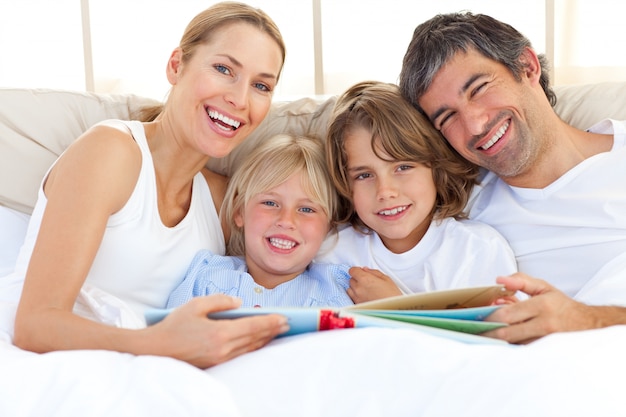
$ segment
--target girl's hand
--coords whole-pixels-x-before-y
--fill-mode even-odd
[[[242,303],[239,299],[224,295],[210,295],[212,296],[195,297],[186,304],[176,309],[162,321],[144,330],[151,335],[145,340],[153,346],[146,346],[153,354],[173,357],[187,362],[200,368],[205,368],[222,363],[245,353],[261,348],[278,335],[288,330],[287,318],[275,314],[229,320],[212,320],[207,317],[208,313],[237,308]]]
[[[365,267],[352,267],[349,271],[351,277],[350,282],[350,286],[347,292],[354,303],[359,303],[394,296],[401,295],[402,293],[390,277],[377,270],[370,269]]]

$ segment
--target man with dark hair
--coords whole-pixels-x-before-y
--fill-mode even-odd
[[[534,51],[528,39],[512,27],[489,16],[464,12],[436,16],[417,27],[405,56],[400,77],[400,88],[404,96],[425,115],[459,154],[486,170],[471,205],[470,217],[490,224],[506,237],[515,252],[520,273],[497,280],[505,286],[529,294],[529,299],[502,307],[488,319],[512,324],[486,335],[517,343],[526,343],[553,332],[598,328],[626,322],[626,294],[626,123],[608,119],[583,132],[563,122],[553,110],[556,98],[550,87],[545,58]]]

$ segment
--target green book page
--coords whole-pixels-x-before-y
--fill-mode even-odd
[[[479,334],[484,332],[490,330],[505,326],[505,323],[490,322],[470,320],[444,318],[409,315],[405,315],[394,313],[387,313],[380,311],[355,311],[351,314],[360,315],[364,315],[398,321],[423,325],[445,329],[460,332],[474,334]]]

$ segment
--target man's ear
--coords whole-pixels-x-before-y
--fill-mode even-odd
[[[175,85],[180,77],[182,70],[183,65],[182,62],[182,58],[183,54],[182,50],[178,46],[172,53],[168,61],[166,71],[167,79],[171,85]]]
[[[526,78],[533,83],[539,83],[541,75],[542,69],[537,55],[535,51],[530,47],[526,47],[519,57],[519,60],[522,66],[521,76]]]

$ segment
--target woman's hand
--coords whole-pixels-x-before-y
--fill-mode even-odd
[[[350,282],[350,286],[347,292],[354,303],[359,303],[394,296],[401,295],[402,293],[390,277],[377,270],[371,269],[364,267],[353,267],[348,271],[351,276]]]
[[[206,316],[210,313],[240,307],[241,301],[236,298],[224,295],[210,295],[212,296],[195,297],[186,304],[176,309],[162,321],[144,330],[150,334],[147,340],[158,351],[151,354],[174,357],[204,369],[227,361],[245,353],[261,348],[278,335],[288,330],[287,319],[283,316],[274,314],[229,320],[211,320]]]

